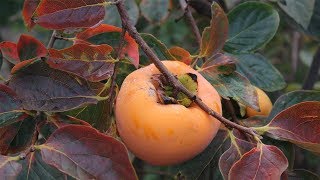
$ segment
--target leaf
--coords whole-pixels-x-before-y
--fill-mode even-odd
[[[62,172],[61,172],[56,168],[45,163],[42,159],[40,152],[36,151],[35,152],[31,152],[24,160],[20,161],[20,163],[22,166],[22,170],[17,177],[18,180],[31,179],[37,179],[56,180],[61,180],[70,179],[71,177]]]
[[[250,116],[252,117],[248,117],[247,119],[240,120],[241,123],[248,127],[260,127],[265,125],[269,123],[269,122],[266,117],[267,116]]]
[[[320,22],[319,24],[320,20],[320,1],[318,0],[315,1],[315,2],[313,14],[310,21],[307,31],[310,34],[317,37],[319,40],[320,36]]]
[[[36,147],[41,150],[42,157],[45,162],[58,168],[58,169],[75,178],[88,179],[137,179],[136,175],[128,157],[127,151],[124,145],[118,141],[99,132],[92,128],[75,125],[70,125],[59,129],[52,134],[46,143]]]
[[[24,22],[28,29],[29,30],[31,30],[35,25],[35,24],[32,19],[32,17],[41,0],[25,0],[24,3],[22,13],[23,18]]]
[[[221,51],[227,38],[228,34],[228,19],[222,8],[220,7],[218,3],[214,2],[213,2],[211,6],[211,10],[212,16],[210,23],[210,26],[205,28],[202,34],[202,38],[199,56],[202,57],[210,57]]]
[[[79,125],[87,126],[91,127],[91,125],[84,121],[71,116],[60,114],[57,113],[47,117],[47,120],[42,122],[37,125],[37,128],[39,132],[43,137],[45,141],[48,139],[50,135],[58,129],[72,124]]]
[[[270,121],[278,114],[282,111],[286,109],[291,106],[292,106],[301,102],[310,101],[320,101],[320,93],[319,91],[303,90],[298,90],[300,91],[296,91],[290,92],[279,97],[275,103],[274,104],[272,110],[269,115],[268,120]]]
[[[93,44],[107,44],[111,46],[115,49],[116,52],[119,47],[119,45],[122,29],[114,26],[105,24],[102,24],[94,28],[90,28],[76,35],[76,43],[78,43],[82,41],[86,41]],[[138,45],[132,37],[127,33],[125,33],[124,42],[120,59],[121,58],[129,57],[133,65],[137,68],[138,68],[139,62],[139,52]]]
[[[236,60],[236,59],[230,56],[225,55],[220,53],[213,55],[211,58],[207,59],[203,65],[202,66],[200,71],[203,71],[209,74],[216,74],[216,75],[220,74],[224,74],[228,75],[232,73],[236,70],[236,64],[235,66]]]
[[[288,179],[291,180],[307,179],[308,180],[319,180],[320,178],[320,176],[314,173],[304,169],[295,169],[292,171],[288,172],[288,177],[289,175]]]
[[[10,63],[15,64],[19,63],[20,61],[18,54],[17,47],[18,46],[14,43],[7,41],[5,41],[0,43],[0,48],[3,58],[10,62]]]
[[[303,148],[315,153],[320,153],[320,137],[319,139],[320,131],[320,101],[306,101],[308,102],[303,102],[292,106],[284,110],[274,117],[270,123],[266,126],[259,129],[266,132],[274,138],[289,141]]]
[[[59,0],[55,1],[47,0],[41,0],[32,18],[36,24],[38,24],[43,27],[50,29],[61,29],[82,28],[86,28],[91,27],[97,24],[104,19],[105,14],[105,10],[104,5],[108,4],[103,0],[94,0],[96,1],[89,0],[77,1]]]
[[[11,88],[5,85],[1,84],[0,85],[0,101],[1,99],[0,106],[0,127],[3,127],[24,119],[28,116],[22,108],[22,107],[21,103],[16,94]]]
[[[82,105],[89,104],[94,104],[98,102],[102,97],[96,96],[93,89],[90,86],[85,80],[79,77],[75,77],[64,72],[50,68],[44,61],[38,60],[28,65],[21,69],[13,75],[9,83],[9,85],[13,90],[19,94],[23,105],[24,109],[28,110],[45,111],[57,112],[64,111],[77,108]]]
[[[120,27],[121,25],[121,19],[116,6],[107,6],[106,9],[106,14],[103,23],[112,25]],[[128,11],[129,17],[133,25],[136,25],[137,21],[138,23],[139,15],[139,8],[136,1],[134,0],[126,0],[126,1],[124,4],[127,11]]]
[[[109,55],[112,50],[112,47],[105,45],[94,45],[80,44],[76,44],[68,48],[60,50],[49,49],[49,57],[47,61],[50,67],[71,73],[72,73],[92,82],[96,82],[104,80],[109,78],[113,74],[114,68],[114,60]]]
[[[314,8],[316,0],[306,0],[294,1],[286,0],[277,1],[280,8],[294,20],[305,29],[307,29],[311,20],[313,13]]]
[[[45,57],[47,54],[48,53],[46,47],[39,41],[33,37],[28,35],[22,34],[19,39],[17,46],[17,49],[20,60],[21,61],[32,59],[34,58]]]
[[[192,59],[192,57],[190,53],[186,50],[180,47],[176,46],[172,47],[168,50],[171,55],[177,60],[183,62],[188,65],[191,65]]]
[[[2,177],[2,178],[7,179],[15,179],[18,174],[22,169],[22,166],[17,162],[16,161],[20,159],[17,157],[1,156],[0,154],[0,173]]]
[[[242,134],[238,131],[237,130],[233,130],[233,131],[229,133],[230,139],[231,139],[231,143],[229,149],[222,154],[219,160],[219,167],[220,171],[223,176],[224,179],[228,179],[229,173],[230,170],[234,163],[238,161],[239,159],[243,157],[244,154],[254,148],[256,145],[250,142],[246,141]]]
[[[237,64],[237,71],[249,79],[252,84],[266,91],[271,92],[283,89],[286,85],[285,81],[283,77],[279,71],[260,54],[240,54],[234,56],[238,59]]]
[[[149,22],[156,23],[158,24],[162,22],[169,16],[169,12],[170,4],[169,0],[142,0],[140,3],[140,8],[142,16],[146,18]]]
[[[285,156],[277,147],[268,145],[260,144],[260,147],[256,147],[251,150],[243,155],[241,159],[234,164],[230,170],[229,175],[229,180],[238,179],[258,179],[256,180],[263,179],[280,179],[281,175],[286,169],[288,166],[288,162]]]
[[[148,45],[156,54],[160,60],[175,60],[175,57],[171,55],[171,54],[167,48],[164,43],[163,43],[155,37],[153,35],[145,33],[142,33],[140,34],[143,39]]]
[[[228,98],[231,97],[235,100],[239,102],[256,110],[259,110],[258,100],[257,97],[257,93],[253,85],[251,85],[249,81],[244,77],[237,72],[234,72],[228,75],[221,74],[217,74],[206,71],[200,71],[200,72],[211,84],[218,91],[219,95],[226,99],[230,99]]]
[[[279,24],[279,16],[276,10],[269,5],[264,3],[258,2],[246,2],[241,4],[236,7],[228,14],[229,24],[229,35],[224,47],[224,50],[230,53],[241,53],[252,52],[257,50],[269,42],[275,34],[278,28]]]

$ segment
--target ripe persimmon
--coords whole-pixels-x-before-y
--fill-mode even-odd
[[[161,104],[157,95],[157,90],[152,80],[152,76],[161,73],[153,64],[137,70],[128,75],[123,82],[116,100],[115,112],[117,128],[120,136],[127,147],[134,155],[147,162],[154,165],[169,165],[183,162],[192,158],[205,149],[215,136],[220,126],[220,122],[209,115],[194,103],[188,107],[178,104]],[[197,94],[203,101],[207,105],[215,111],[220,114],[222,113],[220,97],[216,90],[212,86],[204,77],[196,71],[182,62],[174,61],[162,61],[167,68],[175,75],[179,75],[191,73],[197,76]]]
[[[265,92],[260,89],[256,87],[255,88],[257,93],[258,99],[260,110],[260,112],[257,111],[249,107],[246,107],[246,114],[248,117],[260,115],[261,116],[268,116],[272,109],[272,103],[270,99]]]

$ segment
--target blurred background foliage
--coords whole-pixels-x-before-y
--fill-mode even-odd
[[[263,48],[258,51],[263,54],[283,75],[287,83],[287,87],[280,91],[269,93],[273,102],[283,93],[299,89],[301,89],[309,69],[314,56],[319,46],[319,41],[320,33],[310,32],[315,29],[320,30],[318,27],[308,27],[307,30],[293,21],[292,17],[288,16],[280,6],[279,3],[286,3],[285,0],[271,0],[263,2],[271,3],[277,9],[280,15],[280,25],[278,31],[272,41]],[[188,24],[183,17],[184,13],[180,8],[179,4],[179,0],[164,1],[156,6],[158,8],[151,8],[152,5],[144,3],[143,7],[139,6],[140,0],[126,0],[127,7],[129,11],[131,20],[136,24],[138,32],[145,33],[150,33],[160,40],[169,48],[173,46],[179,46],[188,50],[192,54],[196,54],[198,47],[196,40]],[[33,35],[45,44],[47,44],[52,32],[38,26],[29,32],[24,25],[21,14],[23,4],[23,0],[1,0],[0,5],[0,41],[11,41],[16,42],[22,33]],[[295,157],[295,168],[303,168],[308,169],[320,175],[320,158],[313,154],[297,147]],[[210,0],[199,0],[196,2],[191,0],[190,3],[193,3],[194,7],[200,6],[198,11],[192,11],[201,32],[210,22],[210,18],[205,8],[201,9],[201,2],[208,1]],[[104,23],[121,26],[121,22],[115,6],[107,7],[107,13],[105,17]],[[148,171],[148,167],[144,168],[145,179],[159,179],[167,176],[166,169],[162,167],[157,169],[153,168]],[[226,12],[230,11],[236,5],[245,1],[237,0],[220,0],[219,2]],[[54,48],[61,48],[69,46],[71,42],[57,41]],[[319,79],[320,71],[316,74],[312,74],[318,79],[313,89],[320,90],[320,83]],[[10,68],[4,64],[1,71],[3,76],[7,75]],[[131,70],[135,69],[129,65],[125,65],[121,68]],[[317,0],[314,8],[320,9],[320,1]],[[148,63],[145,57],[141,55],[141,62]],[[125,78],[126,73],[123,73],[118,76]],[[149,13],[153,14],[153,19],[147,16]],[[137,166],[141,166],[141,162],[135,162]]]

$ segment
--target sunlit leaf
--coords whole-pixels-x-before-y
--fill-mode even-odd
[[[256,146],[254,143],[248,142],[249,141],[245,140],[245,136],[238,131],[237,130],[233,130],[230,134],[231,143],[229,149],[222,154],[219,161],[219,167],[220,171],[225,179],[228,179],[229,173],[230,170],[234,163],[238,161],[244,154],[252,149]]]
[[[10,63],[15,64],[19,63],[20,61],[20,60],[17,49],[17,44],[13,43],[14,42],[5,41],[0,43],[0,48],[3,58],[10,62]]]
[[[104,19],[105,13],[105,9],[104,5],[107,3],[103,0],[94,0],[96,1],[88,0],[77,1],[59,0],[54,1],[50,0],[41,0],[35,12],[32,17],[33,21],[43,27],[50,29],[63,29],[85,27],[91,27],[97,24]]]
[[[237,53],[252,52],[257,50],[263,46],[271,40],[276,32],[278,28],[279,22],[279,16],[276,10],[271,6],[265,3],[250,1],[252,2],[248,2],[242,3],[234,8],[228,15],[229,23],[229,35],[224,47],[224,50],[230,53]]]
[[[17,157],[1,156],[0,154],[0,173],[2,178],[7,179],[15,179],[20,171],[22,170],[22,166],[16,161],[20,159]]]
[[[149,22],[156,23],[160,23],[162,22],[168,17],[169,13],[170,4],[169,0],[142,0],[140,3],[140,7],[141,13]]]
[[[310,101],[320,101],[320,93],[319,91],[303,90],[298,90],[300,91],[296,91],[290,92],[279,97],[277,100],[274,104],[272,110],[269,115],[268,120],[270,121],[279,113],[289,107],[299,103],[301,102]]]
[[[58,169],[75,178],[88,179],[137,179],[133,168],[129,160],[126,148],[122,143],[113,138],[100,133],[94,129],[86,126],[70,125],[59,129],[52,134],[46,143],[38,146],[37,148],[41,150],[41,154],[44,161],[58,168]]]
[[[221,96],[226,99],[230,99],[228,98],[231,97],[235,100],[241,103],[254,109],[259,110],[258,100],[257,97],[257,93],[253,85],[251,85],[249,81],[244,77],[238,73],[234,72],[228,75],[221,74],[211,73],[208,71],[200,71],[201,74],[215,87],[219,94]]]
[[[114,26],[105,24],[102,24],[97,27],[93,28],[90,28],[78,34],[77,33],[76,39],[77,37],[76,43],[78,43],[79,39],[81,44],[82,42],[80,41],[85,41],[89,42],[93,44],[107,44],[111,46],[115,49],[116,52],[119,47],[119,45],[121,34],[122,29]],[[139,64],[139,52],[138,45],[132,37],[127,33],[126,32],[124,39],[124,41],[121,56],[120,58],[128,57],[131,61],[133,65],[137,68]]]
[[[202,38],[199,57],[210,57],[215,54],[219,52],[223,47],[228,35],[228,19],[222,8],[215,1],[211,6],[211,10],[212,16],[210,24],[210,26],[205,28],[202,34]]]
[[[236,64],[235,66],[236,61],[233,57],[219,53],[214,55],[205,61],[205,62],[201,67],[201,71],[203,71],[207,73],[208,74],[217,74],[215,75],[221,74],[225,74],[227,75],[233,73],[236,69]]]
[[[237,63],[237,71],[239,72],[248,78],[252,84],[266,91],[272,92],[275,91],[285,88],[286,84],[284,79],[280,72],[265,58],[262,55],[258,54],[242,54],[234,56],[238,59]]]
[[[176,46],[169,48],[169,52],[176,60],[184,62],[185,64],[190,65],[192,61],[192,57],[190,53],[186,50],[180,47]]]
[[[112,50],[111,46],[105,45],[94,45],[80,44],[76,44],[68,48],[60,50],[49,49],[49,57],[47,61],[50,67],[64,71],[72,73],[81,77],[87,80],[95,82],[107,79],[113,74],[114,66],[114,61],[109,55]]]
[[[246,179],[258,180],[263,179],[280,179],[282,173],[286,170],[288,166],[288,162],[285,156],[277,147],[268,145],[260,144],[259,146],[252,149],[248,152],[243,155],[240,160],[235,163],[231,168],[229,174],[229,180]]]
[[[32,29],[35,25],[35,24],[32,19],[32,17],[41,0],[25,0],[24,3],[22,13],[24,22],[28,29],[28,30]]]
[[[140,35],[149,46],[156,54],[160,60],[172,60],[176,59],[172,56],[167,48],[164,43],[163,43],[155,37],[153,35],[145,33],[141,33]]]
[[[64,72],[50,68],[44,61],[38,60],[24,67],[14,74],[10,80],[9,85],[19,96],[22,102],[24,109],[29,110],[46,111],[50,111],[55,112],[64,111],[76,108],[82,105],[89,104],[96,104],[101,97],[96,96],[93,89],[91,89],[90,84],[83,79],[79,77],[75,77]]]
[[[284,110],[274,117],[270,123],[266,127],[257,128],[258,131],[261,130],[261,132],[267,132],[271,136],[278,139],[285,140],[289,141],[303,148],[315,153],[320,153],[320,140],[319,136],[320,132],[320,101],[309,101],[307,102],[303,102],[292,106]]]
[[[21,61],[27,60],[38,57],[45,57],[47,54],[47,50],[45,46],[38,40],[31,36],[23,34],[24,35],[21,35],[17,44],[17,49],[20,60]]]

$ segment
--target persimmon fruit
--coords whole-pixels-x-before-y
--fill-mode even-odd
[[[220,127],[220,122],[216,119],[209,115],[194,103],[188,107],[178,104],[160,104],[154,84],[152,82],[151,77],[156,74],[161,74],[153,64],[137,70],[128,75],[123,82],[116,100],[115,110],[117,129],[122,140],[130,151],[139,158],[153,165],[169,165],[181,163],[192,158],[204,150],[213,139]],[[176,61],[162,61],[169,71],[178,76],[182,74],[191,73],[197,75],[197,81],[198,89],[196,93],[203,101],[207,105],[215,111],[220,114],[222,113],[220,97],[216,90],[212,86],[202,75],[184,63]]]
[[[268,116],[272,109],[272,103],[270,99],[264,91],[256,87],[255,88],[257,93],[260,110],[260,112],[253,109],[249,107],[246,107],[246,114],[248,117],[257,116],[257,115],[262,116]]]

